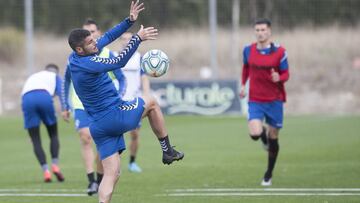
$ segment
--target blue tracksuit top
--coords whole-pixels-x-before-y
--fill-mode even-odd
[[[97,120],[103,117],[113,109],[117,108],[121,105],[122,101],[110,78],[107,74],[107,72],[124,67],[138,47],[141,42],[139,35],[134,35],[125,49],[117,57],[109,58],[101,58],[96,54],[85,56],[81,56],[74,52],[69,57],[69,67],[74,88],[85,109],[89,115],[91,120]],[[97,42],[97,48],[100,50],[107,45],[119,37],[133,24],[127,17],[126,19],[105,33]]]
[[[74,106],[70,105],[71,99],[70,97],[69,99],[70,93],[71,76],[70,69],[70,65],[69,62],[65,70],[64,79],[62,84],[61,93],[61,98],[59,95],[59,99],[60,97],[62,101],[61,102],[63,108],[61,109],[65,110],[69,110],[74,108]],[[125,86],[126,81],[125,77],[121,69],[116,69],[111,72],[114,74],[115,78],[119,83],[119,87],[118,91],[119,95],[123,95],[125,91],[126,85]],[[115,57],[113,52],[109,50],[110,54],[109,56],[110,58]],[[101,53],[101,51],[98,52]]]

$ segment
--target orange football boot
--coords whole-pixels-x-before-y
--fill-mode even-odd
[[[60,170],[59,166],[58,166],[54,164],[52,164],[52,171],[56,177],[59,182],[63,182],[65,179],[63,175]]]
[[[48,183],[51,182],[51,174],[49,170],[45,170],[47,171],[44,171],[43,175],[44,179],[44,182]]]

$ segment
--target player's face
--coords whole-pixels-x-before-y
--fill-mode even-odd
[[[83,28],[84,29],[88,30],[91,34],[91,35],[94,39],[98,39],[101,35],[101,33],[97,26],[94,24],[90,24],[88,25],[84,25]]]
[[[89,36],[85,38],[84,43],[82,47],[83,53],[83,55],[89,55],[97,53],[99,51],[96,45],[96,41],[90,34]]]
[[[255,36],[258,42],[260,43],[264,43],[268,42],[271,36],[271,31],[270,26],[269,28],[267,24],[259,24],[255,25]]]

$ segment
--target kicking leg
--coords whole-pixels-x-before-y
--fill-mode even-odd
[[[104,171],[104,175],[99,188],[99,202],[107,203],[110,202],[114,188],[119,178],[120,174],[120,159],[118,153],[114,153],[114,154],[102,160],[102,163]]]
[[[165,127],[165,121],[162,113],[160,107],[156,101],[155,98],[149,95],[144,95],[143,98],[145,102],[145,109],[142,115],[143,118],[148,117],[152,130],[159,139],[161,138],[165,138],[167,135],[167,131]]]
[[[159,140],[163,153],[163,160],[162,160],[164,164],[170,164],[174,161],[176,160],[180,160],[184,157],[184,153],[174,150],[170,143],[169,137],[166,131],[164,118],[162,113],[160,107],[153,96],[149,95],[144,95],[143,98],[145,102],[145,109],[143,113],[142,117],[148,117],[150,125],[153,131]]]

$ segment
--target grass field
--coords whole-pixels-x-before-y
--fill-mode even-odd
[[[248,138],[246,119],[238,117],[213,117],[173,116],[167,118],[167,125],[174,145],[185,152],[184,160],[165,167],[161,162],[161,151],[157,141],[150,131],[148,123],[144,122],[142,131],[141,146],[137,160],[144,172],[140,174],[129,173],[127,169],[128,155],[127,150],[122,156],[122,174],[113,197],[113,202],[131,203],[136,202],[156,203],[167,202],[204,202],[208,203],[231,202],[360,202],[360,116],[318,116],[286,117],[280,140],[280,153],[273,180],[273,185],[270,190],[263,190],[259,185],[266,166],[266,153],[259,142],[255,143]],[[73,129],[73,125],[60,122],[61,156],[61,165],[66,179],[64,183],[53,182],[48,184],[42,183],[42,174],[34,155],[27,134],[22,128],[22,118],[0,118],[0,202],[70,202],[74,203],[97,202],[97,197],[83,196],[87,182],[79,150],[79,140]],[[42,138],[49,159],[48,137],[42,128]],[[344,188],[358,188],[350,191]],[[323,188],[334,188],[327,191]]]

